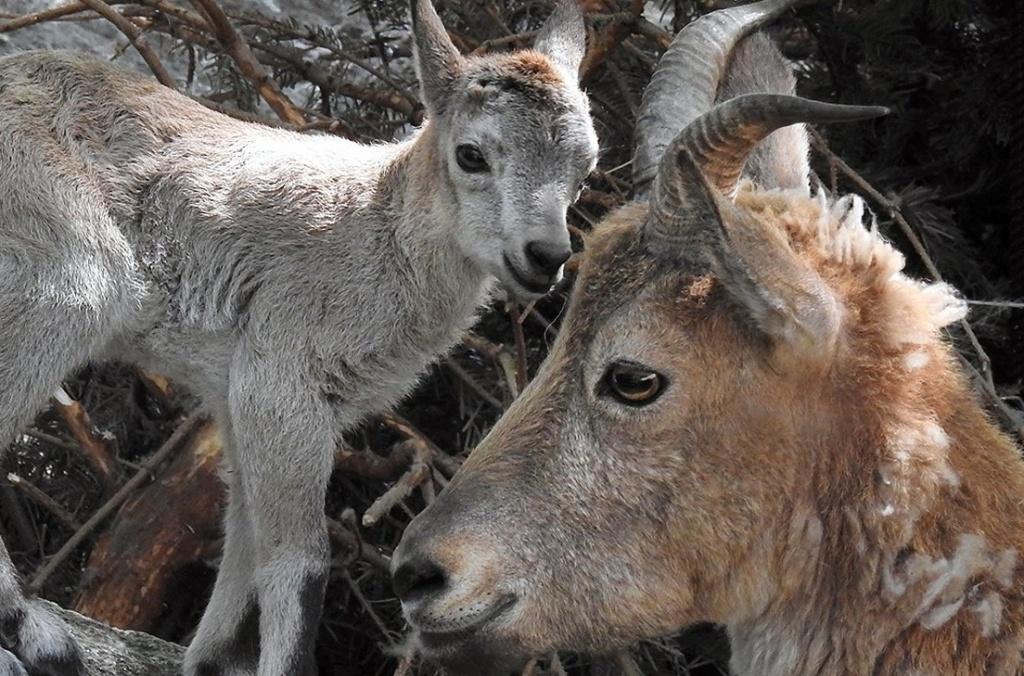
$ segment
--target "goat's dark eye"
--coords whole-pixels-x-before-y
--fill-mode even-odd
[[[621,403],[630,406],[643,406],[651,403],[658,398],[665,388],[665,378],[660,374],[640,365],[626,362],[616,362],[609,367],[603,379],[602,390]]]
[[[460,168],[467,173],[481,173],[489,170],[489,166],[481,151],[477,146],[469,144],[463,144],[456,147],[456,160]]]

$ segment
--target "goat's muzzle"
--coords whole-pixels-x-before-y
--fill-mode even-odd
[[[473,537],[450,533],[440,538],[414,522],[407,530],[392,560],[392,577],[394,589],[402,604],[403,613],[414,630],[420,651],[425,658],[441,664],[450,672],[456,674],[504,673],[511,653],[504,646],[494,631],[514,609],[517,599],[514,593],[501,589],[493,548]]]

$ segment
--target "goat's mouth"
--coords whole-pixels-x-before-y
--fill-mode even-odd
[[[507,594],[499,597],[490,602],[476,602],[460,607],[453,613],[438,615],[427,610],[413,613],[411,619],[423,643],[438,646],[457,642],[468,637],[485,625],[491,622],[511,609],[516,603],[515,595]]]
[[[500,596],[489,603],[473,603],[466,607],[460,607],[454,613],[438,615],[431,613],[429,609],[412,613],[409,619],[415,629],[420,650],[425,658],[452,667],[469,662],[489,661],[493,658],[488,655],[497,642],[490,637],[487,627],[510,611],[517,602],[515,595],[508,594]]]
[[[533,300],[547,294],[557,280],[558,276],[548,278],[544,281],[537,281],[523,274],[506,254],[503,254],[503,263],[513,284],[508,286],[513,286],[509,290],[526,300]]]

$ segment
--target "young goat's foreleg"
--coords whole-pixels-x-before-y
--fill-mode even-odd
[[[195,636],[186,653],[184,672],[186,676],[248,676],[256,673],[259,656],[259,611],[253,577],[255,552],[251,526],[237,467],[237,461],[232,443],[230,425],[220,424],[226,444],[225,454],[230,467],[228,473],[228,503],[226,511],[224,549],[213,593]]]
[[[297,676],[314,676],[317,672],[314,656],[315,641],[322,609],[329,568],[329,554],[323,503],[325,491],[319,489],[318,480],[312,480],[302,489],[298,483],[291,483],[282,491],[282,486],[264,482],[262,477],[249,484],[254,497],[253,510],[254,533],[259,552],[255,578],[260,608],[260,633],[261,647],[258,676],[293,674]]]
[[[246,513],[229,516],[230,539],[237,528],[247,529],[250,568],[240,573],[243,562],[226,561],[219,574],[213,601],[204,618],[201,630],[236,636],[243,632],[251,597],[244,597],[245,612],[225,613],[225,603],[233,596],[243,608],[242,578],[249,573],[258,605],[259,639],[258,676],[309,676],[317,673],[313,652],[329,567],[329,553],[323,504],[331,468],[331,429],[325,403],[304,383],[291,383],[289,375],[301,373],[300,366],[285,373],[279,364],[246,357],[238,359],[232,368],[230,402],[232,434],[237,451],[233,460],[232,508]],[[223,652],[211,662],[222,666],[220,670],[186,672],[191,675],[248,673],[232,662],[233,656]],[[215,646],[203,635],[196,638],[204,646]],[[280,351],[267,349],[262,354],[278,355]]]

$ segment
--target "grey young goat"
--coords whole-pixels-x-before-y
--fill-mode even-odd
[[[26,52],[0,61],[0,440],[11,440],[70,371],[92,359],[120,358],[166,374],[198,393],[218,422],[226,441],[229,491],[225,549],[213,596],[185,659],[187,676],[288,676],[314,673],[313,646],[329,564],[323,505],[335,441],[342,432],[407,394],[425,367],[467,331],[496,278],[520,298],[537,298],[555,282],[570,251],[565,216],[581,182],[595,164],[597,142],[577,74],[586,43],[583,18],[572,0],[561,2],[529,51],[463,58],[452,44],[429,0],[412,0],[415,53],[428,122],[409,142],[370,146],[262,127],[229,119],[159,85],[80,55]],[[80,654],[60,622],[23,594],[5,547],[0,544],[0,675],[80,673]]]

